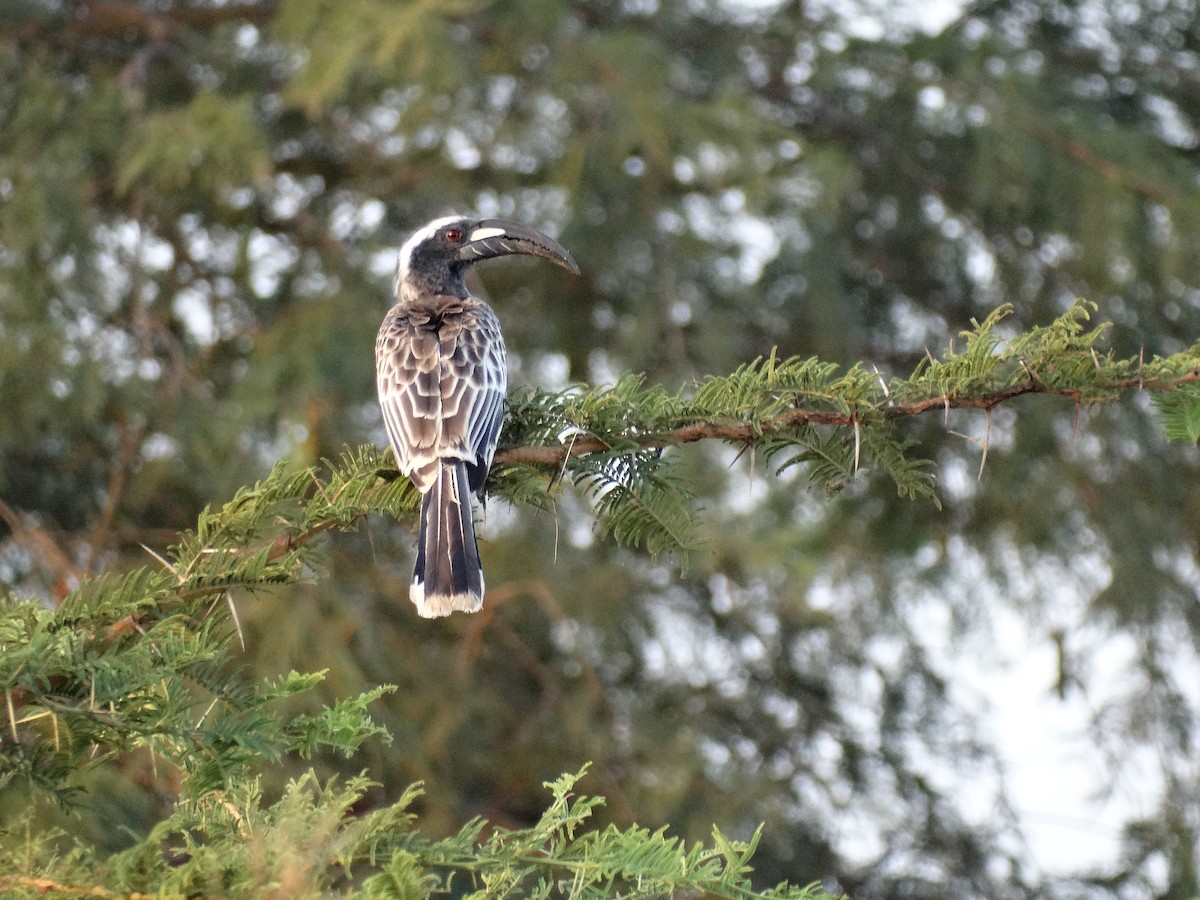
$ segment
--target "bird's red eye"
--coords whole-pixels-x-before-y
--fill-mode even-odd
[[[462,239],[463,235],[462,229],[454,228],[449,228],[445,233],[445,237],[448,241],[456,243]]]

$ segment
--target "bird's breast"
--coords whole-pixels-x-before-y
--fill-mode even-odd
[[[499,359],[503,361],[503,344],[494,315],[482,302],[453,298],[445,302],[411,303],[394,307],[385,319],[379,334],[377,352],[380,358],[389,358],[401,371],[418,372],[438,371],[438,377],[453,377],[463,375],[481,365],[487,352],[499,352]]]
[[[440,338],[451,336],[471,326],[473,318],[469,311],[460,303],[433,306],[425,308],[419,307],[411,308],[404,317],[412,330],[434,335]]]

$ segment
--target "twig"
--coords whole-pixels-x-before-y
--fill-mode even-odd
[[[0,499],[0,518],[10,531],[13,539],[24,546],[46,569],[49,577],[47,585],[52,589],[58,601],[70,591],[64,587],[69,583],[73,588],[83,581],[84,574],[72,560],[68,552],[62,549],[47,530],[31,522],[30,517],[15,510]]]
[[[63,884],[52,879],[29,876],[2,876],[0,880],[0,889],[23,888],[45,895],[49,894],[71,896],[110,898],[120,897],[135,900],[150,896],[141,893],[125,894],[117,894],[99,886],[77,886]]]
[[[715,440],[754,445],[773,433],[794,429],[803,425],[851,427],[872,415],[823,409],[796,408],[755,423],[727,424],[708,422],[690,424],[633,440],[640,448],[657,449],[706,440]],[[1080,403],[1082,396],[1080,389],[1049,386],[1031,375],[1028,380],[986,393],[974,395],[947,394],[906,402],[895,402],[874,411],[875,417],[889,422],[921,415],[931,410],[973,409],[988,410],[1022,396],[1037,394],[1066,397]],[[573,437],[570,445],[510,447],[498,450],[495,456],[496,464],[521,464],[560,468],[568,458],[611,450],[610,443],[593,435]],[[1165,391],[1184,384],[1200,382],[1200,370],[1194,370],[1173,378],[1147,379],[1143,373],[1095,386],[1097,390],[1118,391],[1131,389]]]

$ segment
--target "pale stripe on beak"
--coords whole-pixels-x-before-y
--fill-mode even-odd
[[[470,232],[468,240],[472,242],[505,235],[506,233],[505,229],[496,227],[488,227],[479,227]]]

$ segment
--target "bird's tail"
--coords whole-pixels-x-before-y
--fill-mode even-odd
[[[420,616],[428,618],[445,616],[455,611],[476,612],[482,608],[484,581],[474,529],[466,464],[460,461],[451,461],[442,465],[435,483],[422,499],[416,562],[409,594]]]

